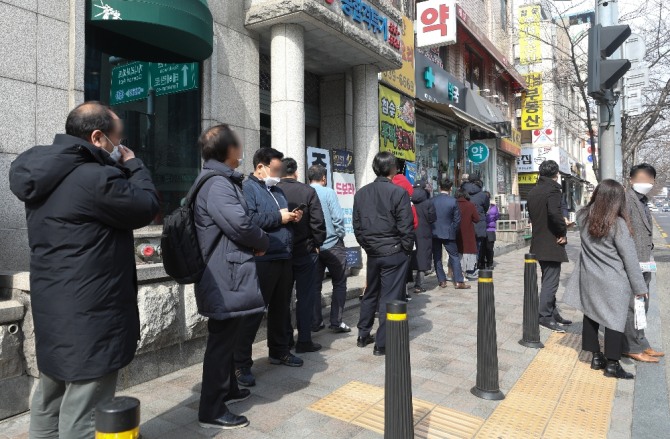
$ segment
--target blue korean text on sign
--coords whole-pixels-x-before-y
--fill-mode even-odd
[[[485,145],[481,143],[474,143],[468,147],[467,153],[468,155],[468,159],[472,162],[476,164],[480,164],[485,162],[489,156],[489,148]]]
[[[133,62],[112,68],[110,95],[110,105],[115,105],[147,98],[149,86],[149,63],[143,62]]]
[[[151,86],[155,91],[156,96],[171,94],[190,90],[198,88],[199,78],[199,74],[198,63],[169,64],[163,63],[151,63]]]

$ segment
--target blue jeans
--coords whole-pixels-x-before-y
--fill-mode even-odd
[[[457,283],[462,283],[464,280],[457,245],[455,240],[446,240],[437,238],[433,238],[433,259],[439,283],[446,281],[446,275],[444,271],[442,260],[442,248],[443,246],[449,256],[449,264],[452,268],[454,279]]]

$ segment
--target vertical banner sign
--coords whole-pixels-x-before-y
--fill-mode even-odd
[[[410,161],[415,161],[415,143],[414,139],[415,129],[415,111],[413,99],[404,96],[383,86],[379,86],[380,142],[380,151],[388,151],[393,153],[396,157]]]
[[[407,162],[405,164],[405,176],[412,185],[416,184],[417,176],[417,163]]]
[[[401,35],[400,41],[401,45],[402,61],[402,67],[397,70],[382,72],[382,81],[394,87],[411,97],[415,97],[415,83],[414,60],[414,30],[413,21],[408,18],[403,16]]]
[[[332,169],[334,173],[341,172],[354,174],[354,169],[353,154],[351,151],[336,149],[331,150],[332,158]]]
[[[354,197],[356,192],[355,181],[355,175],[350,173],[336,172],[333,175],[333,185],[339,202],[344,214],[344,221],[346,236],[345,234],[344,243],[346,247],[354,247],[358,245],[354,234],[352,221],[353,213]]]
[[[314,165],[320,165],[325,167],[327,172],[326,179],[328,187],[332,188],[332,171],[330,157],[330,151],[325,149],[314,147],[307,147],[307,168]]]
[[[522,101],[522,110],[521,125],[522,130],[533,130],[543,128],[542,85],[542,72],[533,72],[524,76],[527,84],[527,91],[523,94]]]
[[[519,24],[520,64],[525,65],[533,64],[541,62],[541,25],[541,16],[540,5],[527,5],[519,7]]]

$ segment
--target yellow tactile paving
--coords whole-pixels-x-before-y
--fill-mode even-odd
[[[418,399],[413,399],[415,438],[426,439],[479,438],[489,439],[523,439],[606,438],[610,422],[610,415],[616,388],[616,380],[604,377],[601,371],[590,370],[590,355],[581,352],[581,337],[576,334],[553,334],[512,389],[487,420]],[[359,382],[351,382],[313,404],[309,409],[382,434],[384,426],[384,389]]]
[[[581,338],[575,334],[553,334],[505,399],[498,406],[479,431],[476,437],[501,439],[534,438],[606,438],[610,422],[610,415],[616,387],[616,380],[604,377],[601,371],[591,371],[589,363],[583,361],[590,357],[581,354]]]
[[[383,433],[384,427],[384,392],[381,388],[354,381],[342,387],[313,404],[310,409],[319,413],[348,422],[379,433]],[[413,414],[415,426],[415,437],[424,439],[461,438],[471,438],[483,423],[484,419],[436,405],[430,402],[413,398]]]

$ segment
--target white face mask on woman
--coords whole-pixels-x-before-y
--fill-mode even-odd
[[[650,192],[654,185],[650,183],[635,183],[632,185],[634,191],[642,195],[646,195]]]

